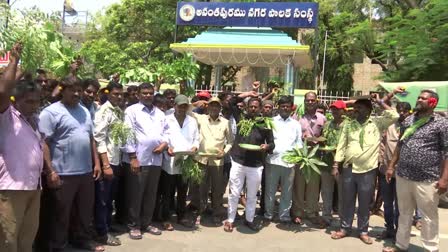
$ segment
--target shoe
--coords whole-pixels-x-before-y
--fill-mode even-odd
[[[217,226],[221,226],[222,224],[222,218],[219,216],[213,216],[212,220],[214,225]]]
[[[244,223],[248,228],[252,230],[257,232],[261,230],[261,227],[259,225],[252,221],[253,222],[250,222],[246,220]]]
[[[121,241],[116,237],[109,233],[103,236],[100,236],[96,238],[96,241],[101,244],[111,246],[117,246],[121,245]]]
[[[317,226],[320,229],[324,229],[328,227],[329,225],[325,220],[319,217],[312,217],[314,218],[310,218],[310,220],[312,224]]]
[[[393,239],[394,241],[396,234],[394,230],[385,230],[376,238],[382,239],[380,240]]]
[[[179,224],[185,227],[189,228],[193,228],[194,226],[194,224],[192,220],[189,220],[185,218],[181,218],[183,219],[178,220],[178,224]]]

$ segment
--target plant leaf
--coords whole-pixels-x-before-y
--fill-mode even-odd
[[[315,164],[311,163],[310,162],[309,167],[310,167],[318,174],[320,175],[321,174],[320,170]]]
[[[316,159],[310,159],[310,161],[309,159],[310,163],[312,163],[316,165],[323,166],[327,166],[329,165],[324,162]]]
[[[308,158],[312,158],[316,153],[319,147],[317,144],[307,156]]]

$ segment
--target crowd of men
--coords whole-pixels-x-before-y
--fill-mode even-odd
[[[353,104],[353,113],[347,114],[347,102],[337,101],[330,105],[331,120],[318,110],[318,98],[315,92],[306,93],[304,101],[305,111],[303,115],[295,113],[293,97],[282,96],[273,103],[274,92],[259,97],[259,82],[253,83],[254,90],[238,94],[224,93],[214,98],[207,92],[200,92],[193,100],[171,89],[159,94],[152,84],[145,83],[125,89],[114,79],[102,90],[96,80],[80,80],[72,74],[50,86],[45,71],[39,71],[34,78],[15,79],[22,46],[16,45],[11,52],[11,60],[0,80],[0,251],[63,251],[67,244],[90,251],[104,251],[104,245],[119,246],[122,242],[116,237],[113,222],[126,227],[131,239],[140,240],[144,233],[159,235],[164,231],[174,231],[173,213],[180,225],[190,228],[200,225],[206,216],[227,232],[232,232],[239,217],[252,230],[259,231],[267,221],[303,224],[305,219],[318,228],[328,228],[337,213],[341,219],[340,230],[331,233],[331,238],[340,239],[350,235],[357,202],[357,226],[360,240],[366,244],[373,244],[368,232],[369,220],[377,186],[384,200],[385,233],[381,237],[396,240],[394,247],[386,247],[383,251],[406,251],[409,246],[411,228],[415,209],[421,214],[421,237],[424,251],[438,251],[438,195],[446,192],[448,180],[448,119],[434,112],[439,95],[431,90],[422,90],[412,113],[410,103],[399,103],[393,108],[390,101],[396,93],[404,92],[400,87],[381,99],[377,96],[358,99]],[[306,140],[308,146],[334,146],[335,150],[319,151],[316,155],[328,165],[308,180],[301,167],[284,161],[283,156],[294,147],[303,147]],[[181,162],[191,154],[202,172],[202,182],[190,182],[183,177]],[[241,132],[242,124],[261,118],[272,117],[274,128],[254,125],[247,135]],[[258,151],[244,148],[240,144],[258,145]],[[238,213],[239,202],[246,208],[242,217]],[[320,194],[323,202],[322,215],[318,206]],[[374,107],[382,111],[377,115],[372,114]],[[279,191],[278,211],[274,210]],[[228,187],[228,202],[223,201]]]

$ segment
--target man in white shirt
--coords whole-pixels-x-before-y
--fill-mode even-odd
[[[293,102],[292,98],[287,96],[283,96],[278,100],[279,114],[273,118],[275,128],[273,132],[275,147],[272,154],[267,155],[266,183],[265,204],[265,210],[264,217],[268,220],[273,220],[273,210],[277,188],[279,181],[281,185],[281,197],[279,209],[279,219],[283,222],[291,222],[290,211],[292,200],[292,187],[295,173],[293,167],[295,165],[285,163],[282,159],[283,155],[294,147],[302,147],[302,136],[300,124],[291,117]]]
[[[163,156],[161,155],[166,149],[168,145],[167,136],[168,127],[164,113],[153,105],[154,87],[148,83],[142,83],[138,88],[139,103],[132,105],[125,110],[125,123],[134,130],[136,140],[135,143],[128,143],[123,151],[128,154],[123,156],[124,162],[131,166],[125,168],[126,172],[128,207],[128,220],[129,234],[131,239],[142,239],[141,230],[154,235],[160,235],[161,231],[158,228],[151,225],[156,199],[158,183],[160,176]]]
[[[187,114],[189,106],[189,99],[184,95],[178,95],[174,100],[175,105],[173,114],[167,116],[166,119],[169,129],[168,139],[169,145],[168,151],[164,153],[164,157],[161,175],[161,184],[162,214],[163,226],[165,230],[170,231],[175,230],[170,221],[170,203],[172,199],[172,192],[177,190],[177,198],[176,211],[178,222],[186,226],[190,226],[188,222],[185,218],[186,208],[186,199],[188,188],[188,184],[182,176],[182,167],[176,165],[177,160],[186,157],[183,155],[175,155],[176,152],[183,151],[190,151],[193,153],[197,151],[199,147],[199,133],[197,121],[192,117]]]
[[[113,142],[112,132],[114,125],[123,121],[124,113],[119,106],[123,100],[123,89],[122,85],[111,81],[106,88],[108,100],[99,109],[96,113],[94,120],[94,138],[97,144],[97,150],[102,163],[103,179],[95,181],[95,226],[98,236],[97,240],[105,245],[116,246],[121,245],[121,242],[109,232],[111,223],[113,208],[112,203],[115,197],[114,195],[117,189],[119,174],[121,169],[120,165],[121,161],[120,143]]]

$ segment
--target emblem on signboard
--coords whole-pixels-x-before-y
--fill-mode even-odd
[[[186,4],[181,7],[179,11],[179,15],[182,20],[186,22],[188,22],[194,19],[195,15],[195,9],[192,5]]]

